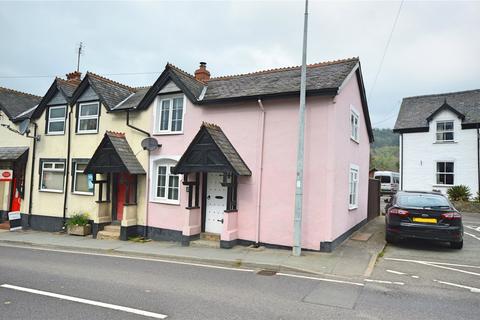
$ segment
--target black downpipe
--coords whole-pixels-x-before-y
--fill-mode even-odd
[[[68,192],[69,188],[68,187],[70,172],[70,163],[71,141],[71,119],[73,111],[73,106],[70,106],[70,110],[68,116],[68,128],[67,135],[68,133],[67,144],[67,157],[66,161],[65,180],[64,195],[63,216],[63,225],[62,229],[65,230],[66,218]]]
[[[400,189],[403,190],[403,174],[404,170],[403,159],[404,148],[403,137],[403,133],[400,134],[401,140],[401,172],[401,184]]]
[[[29,208],[28,213],[27,226],[30,227],[31,223],[31,219],[33,203],[32,197],[33,199],[33,188],[34,182],[33,184],[34,178],[35,158],[37,138],[37,131],[38,125],[34,122],[32,122],[34,126],[33,144],[32,151],[32,161],[31,168],[30,181],[29,202]]]
[[[130,110],[125,111],[127,112],[126,121],[127,126],[146,135],[148,137],[150,137],[151,136],[149,132],[143,130],[130,124]],[[147,204],[147,211],[145,225],[144,233],[143,237],[146,238],[148,237],[148,202]],[[149,153],[149,157],[150,155],[150,151],[148,151]],[[147,180],[147,185],[148,183],[148,178]],[[149,196],[148,194],[147,197]]]
[[[149,132],[143,130],[130,124],[130,110],[125,111],[127,112],[126,122],[127,126],[144,134],[148,137],[150,137],[151,136]]]
[[[480,127],[478,123],[477,126],[477,174],[478,190],[478,195],[480,198]]]

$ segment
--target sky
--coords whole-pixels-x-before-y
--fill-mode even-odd
[[[304,1],[132,1],[110,2],[88,1],[78,2],[70,1],[0,2],[0,86],[44,96],[55,77],[75,70],[77,61],[76,50],[80,41],[85,45],[79,68],[81,72],[91,71],[132,86],[145,86],[153,83],[168,62],[190,73],[197,69],[200,61],[205,61],[212,76],[229,75],[301,64]],[[453,1],[433,2],[403,1],[393,33],[392,29],[401,1],[311,1],[309,7],[309,21],[307,63],[312,63],[354,57],[360,58],[373,127],[393,127],[403,97],[475,89],[480,89],[480,1],[466,2]]]

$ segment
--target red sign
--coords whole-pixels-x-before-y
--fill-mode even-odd
[[[11,173],[7,171],[3,171],[5,172],[2,172],[2,177],[7,178],[11,176]]]

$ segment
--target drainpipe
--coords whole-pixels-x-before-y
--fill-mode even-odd
[[[29,200],[28,215],[27,224],[30,228],[32,211],[33,204],[32,200],[33,196],[33,185],[35,162],[35,157],[37,138],[37,131],[38,125],[34,122],[32,122],[34,126],[33,144],[32,151],[32,160],[30,178],[30,183]]]
[[[150,151],[148,150],[147,170],[146,181],[147,186],[146,187],[146,209],[145,226],[143,238],[148,238],[148,226],[149,206],[148,201],[150,193],[150,181],[149,177],[150,169]],[[130,124],[130,109],[125,112],[127,113],[126,120],[126,125],[131,128],[144,134],[148,137],[150,137],[151,136],[149,132],[143,130]]]
[[[403,138],[403,133],[400,133],[400,137],[401,141],[400,140],[401,146],[400,164],[401,171],[400,169],[401,176],[400,179],[401,179],[401,183],[400,190],[403,190],[403,171],[404,173],[403,158],[404,149]]]
[[[477,189],[479,197],[480,195],[480,127],[478,123],[477,125],[477,178],[478,187]]]
[[[65,173],[65,191],[64,196],[63,215],[63,219],[62,217],[63,223],[62,230],[65,230],[66,218],[68,195],[69,192],[68,187],[70,174],[71,144],[71,119],[73,111],[73,106],[70,106],[70,110],[68,116],[68,126],[67,135],[68,133],[67,142],[67,156],[65,168],[66,168]]]
[[[259,176],[257,196],[257,203],[256,214],[257,216],[255,245],[258,247],[259,246],[260,228],[260,224],[261,202],[261,193],[263,174],[263,155],[264,151],[265,121],[265,110],[261,99],[258,99],[258,104],[260,108],[261,112],[260,142],[258,168]]]

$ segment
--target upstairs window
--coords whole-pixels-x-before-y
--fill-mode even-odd
[[[436,128],[437,132],[436,133],[436,138],[437,142],[443,142],[454,141],[454,122],[452,121],[440,121],[436,123]]]
[[[79,106],[78,118],[78,122],[77,133],[97,133],[98,131],[99,109],[99,105],[98,101],[93,103],[81,103]]]
[[[51,106],[53,107],[49,107],[48,111],[47,130],[47,134],[52,135],[63,135],[64,133],[65,128],[66,110],[66,106]]]
[[[357,142],[359,142],[359,116],[357,112],[352,108],[351,109],[350,115],[351,135],[351,139]]]
[[[157,163],[156,169],[156,183],[154,191],[154,196],[155,200],[165,203],[179,204],[180,180],[179,175],[171,174],[171,169],[177,165],[175,161],[162,160]]]
[[[454,185],[454,162],[445,162],[441,161],[443,162],[437,162],[436,177],[436,183],[439,185]]]
[[[40,180],[40,191],[56,192],[60,192],[59,193],[63,192],[64,179],[65,167],[65,162],[50,161],[41,159],[40,161],[41,165]]]
[[[160,99],[157,107],[156,114],[155,133],[179,133],[183,132],[183,124],[184,104],[184,100],[183,96],[178,96],[180,97],[162,98]]]
[[[358,185],[359,167],[355,165],[351,165],[350,167],[349,178],[349,209],[354,209],[358,207]]]

